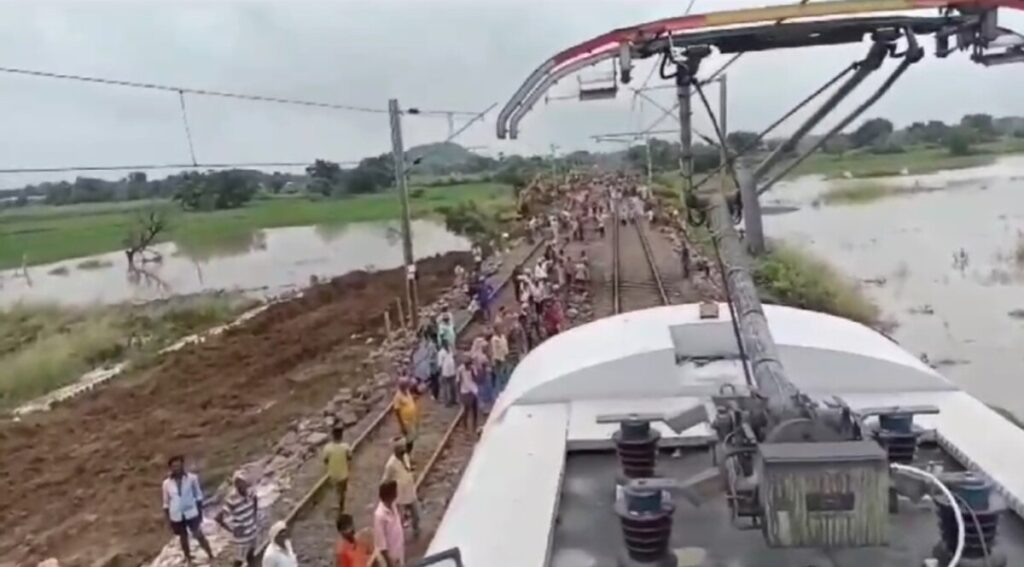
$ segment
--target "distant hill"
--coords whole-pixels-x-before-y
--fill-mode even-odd
[[[426,166],[453,167],[467,164],[480,156],[453,142],[439,142],[420,145],[409,148],[406,153],[410,160],[422,159],[421,163]]]

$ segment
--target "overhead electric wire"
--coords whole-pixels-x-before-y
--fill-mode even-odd
[[[833,86],[849,73],[856,69],[860,61],[847,66],[817,89],[803,99],[775,121],[759,133],[754,140],[745,147],[737,151],[736,155],[728,157],[726,163],[721,164],[694,185],[695,190],[710,180],[725,167],[730,166],[738,159],[756,148],[766,136],[820,95]]]
[[[377,108],[348,104],[306,100],[282,97],[193,88],[152,83],[78,75],[0,66],[0,73],[66,80],[124,87],[191,94],[198,95],[313,107],[377,114],[388,114],[387,108]],[[424,115],[475,115],[474,111],[465,111],[409,108],[405,112],[409,114]]]
[[[118,165],[102,166],[68,166],[46,167],[0,168],[0,174],[53,173],[83,172],[98,171],[133,171],[175,169],[218,169],[276,167],[306,167],[313,161],[291,162],[240,162],[218,163],[179,163],[157,164]],[[357,165],[359,162],[347,161],[345,162],[336,162],[340,165]]]
[[[183,92],[179,90],[179,99],[182,115],[183,124],[192,163],[195,165],[197,161],[192,137],[188,120],[186,106]]]

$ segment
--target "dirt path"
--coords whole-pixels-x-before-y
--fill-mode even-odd
[[[222,335],[167,356],[151,368],[138,371],[60,408],[16,422],[0,422],[0,538],[0,558],[21,565],[56,556],[63,565],[92,565],[95,561],[115,557],[133,566],[156,554],[170,538],[160,510],[159,486],[169,454],[185,453],[202,476],[205,491],[212,492],[235,466],[269,450],[296,419],[321,406],[341,387],[357,387],[373,376],[365,358],[382,338],[382,313],[405,288],[400,269],[371,274],[357,271],[312,289],[302,297],[276,305],[248,322]],[[450,286],[455,262],[466,262],[466,254],[451,254],[419,263],[421,302],[430,303]]]

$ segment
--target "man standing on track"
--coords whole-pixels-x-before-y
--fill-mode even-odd
[[[348,514],[341,514],[338,518],[336,525],[339,537],[336,547],[336,567],[369,567],[369,555],[364,547],[357,541],[353,518]]]
[[[509,347],[507,339],[501,328],[496,326],[491,332],[490,343],[490,352],[494,375],[495,387],[495,398],[504,389],[508,379],[509,370],[508,365]]]
[[[336,492],[339,504],[339,514],[345,511],[346,496],[350,469],[350,463],[352,452],[350,445],[343,441],[344,435],[343,425],[339,423],[332,428],[331,439],[323,448],[323,458],[329,483],[333,486]]]
[[[411,453],[418,434],[419,413],[416,401],[411,390],[409,379],[401,378],[398,383],[398,387],[393,402],[393,410],[405,442],[406,450]]]
[[[479,409],[477,397],[478,389],[468,356],[460,365],[457,372],[457,376],[459,387],[459,392],[463,406],[463,413],[462,418],[464,426],[469,427],[470,417],[472,420],[472,431],[476,432],[478,425],[478,415]]]
[[[385,466],[382,478],[382,483],[393,481],[397,484],[397,490],[396,505],[411,526],[414,536],[418,537],[420,532],[418,501],[414,471],[409,455],[401,439],[396,439],[394,443],[394,449]]]
[[[253,567],[257,566],[256,555],[256,545],[258,510],[258,504],[255,492],[251,489],[248,481],[241,472],[236,472],[233,477],[233,489],[227,497],[222,508],[215,518],[218,524],[232,535],[235,548],[235,556],[231,562],[234,567],[246,566]]]
[[[381,484],[379,488],[379,502],[375,510],[373,519],[375,548],[380,551],[385,563],[386,567],[403,567],[405,563],[405,542],[401,516],[395,504],[398,494],[397,484],[392,480]]]
[[[176,455],[168,459],[169,474],[162,484],[163,509],[173,533],[178,536],[186,562],[191,566],[192,562],[189,538],[189,534],[196,538],[200,546],[213,562],[213,555],[209,544],[201,529],[202,519],[203,495],[197,475],[184,471],[184,456]]]

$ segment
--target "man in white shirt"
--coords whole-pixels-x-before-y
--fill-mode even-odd
[[[443,403],[450,407],[455,405],[457,401],[456,378],[456,366],[455,359],[450,347],[445,343],[438,351],[437,358],[440,371],[440,398]]]
[[[191,566],[192,562],[189,538],[190,532],[213,563],[213,556],[210,546],[201,529],[202,519],[203,495],[197,475],[184,471],[184,456],[176,455],[168,460],[169,474],[162,483],[162,497],[165,514],[173,533],[178,536],[186,562]]]
[[[286,524],[282,521],[278,521],[272,525],[269,531],[269,543],[264,553],[261,565],[264,567],[298,567],[297,557],[294,552],[292,544],[288,537],[288,532]]]

